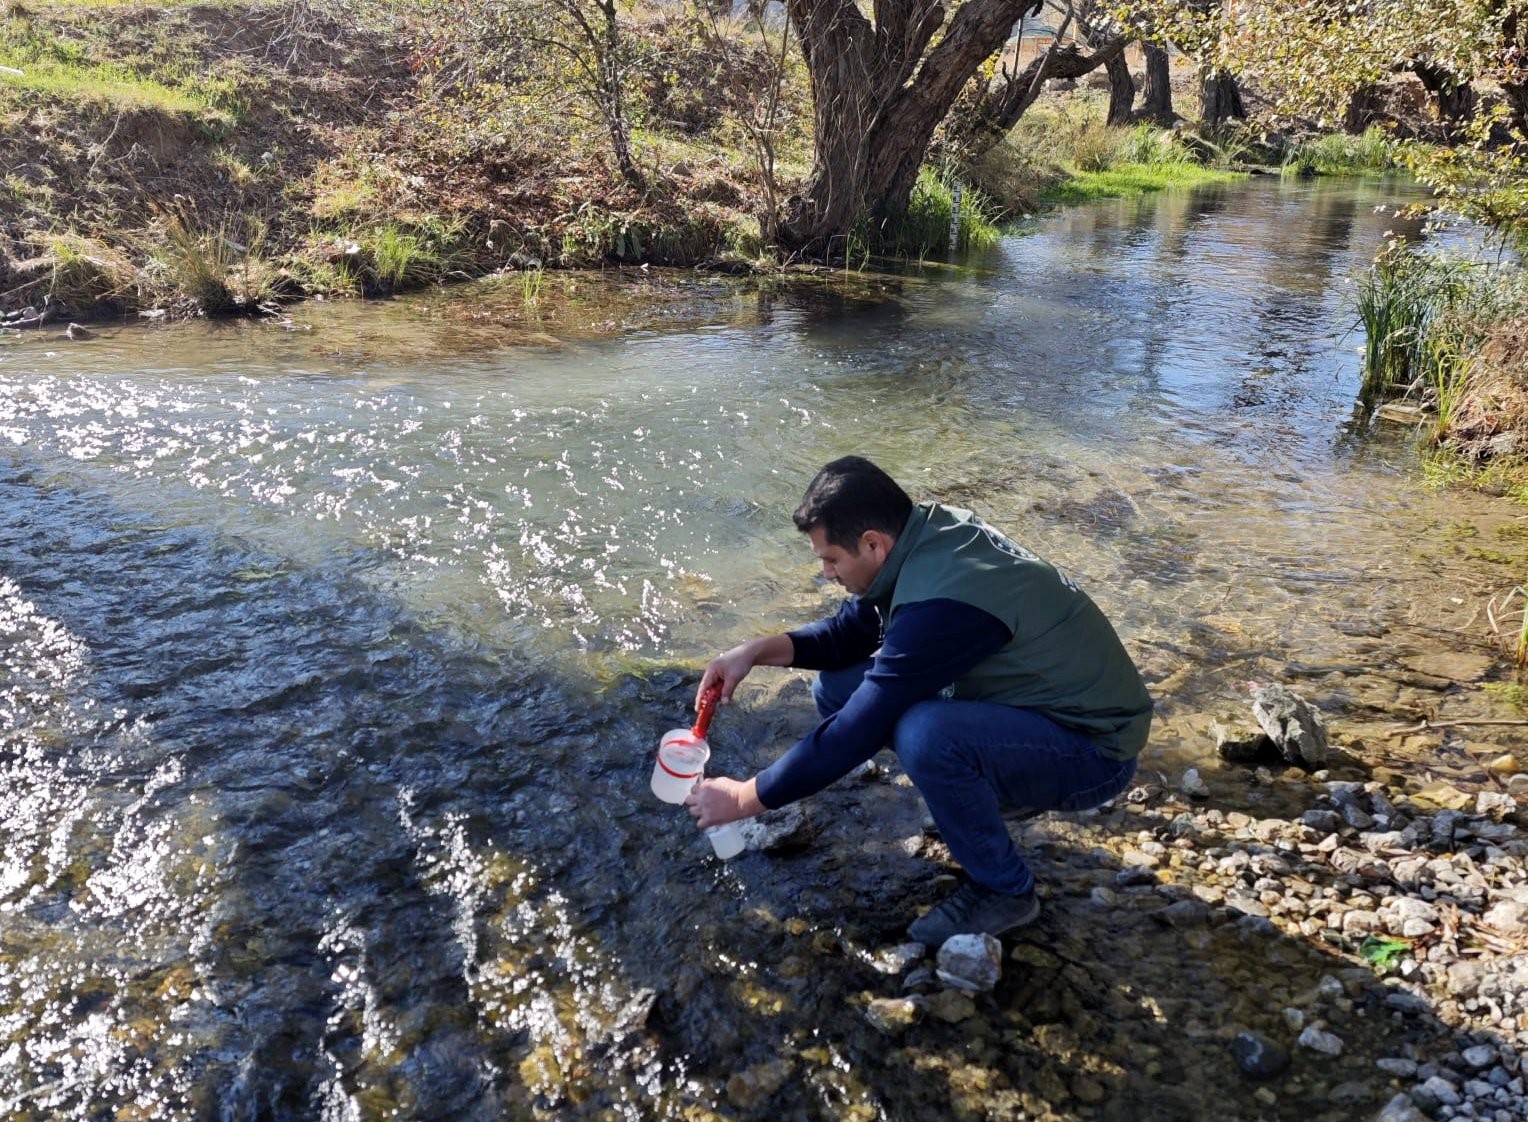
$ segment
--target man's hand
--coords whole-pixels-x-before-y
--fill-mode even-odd
[[[767,809],[758,799],[754,780],[740,781],[723,777],[700,780],[683,803],[695,820],[698,828],[705,829],[761,814]]]
[[[714,658],[706,667],[696,693],[696,705],[698,710],[701,698],[713,684],[720,687],[720,702],[730,703],[734,690],[756,665],[789,666],[794,653],[794,646],[789,636],[782,634],[745,642]]]

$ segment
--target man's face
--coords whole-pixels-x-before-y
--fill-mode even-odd
[[[824,530],[821,526],[810,529],[809,535],[814,555],[821,561],[823,576],[838,583],[852,595],[862,595],[868,590],[884,564],[892,541],[886,534],[872,530],[861,535],[857,552],[852,552],[828,541]]]

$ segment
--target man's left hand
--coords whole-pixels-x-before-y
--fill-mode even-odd
[[[701,830],[762,814],[766,809],[757,797],[754,779],[741,781],[723,777],[700,780],[687,797],[684,804]]]

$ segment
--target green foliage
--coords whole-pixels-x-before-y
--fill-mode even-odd
[[[889,239],[888,251],[919,258],[938,252],[942,253],[950,244],[953,225],[955,249],[962,250],[990,247],[1000,239],[1001,210],[976,188],[962,187],[959,220],[955,220],[955,186],[931,166],[925,165],[920,170],[903,221]]]
[[[1315,176],[1338,176],[1376,174],[1392,169],[1395,165],[1392,143],[1383,130],[1374,125],[1358,136],[1336,133],[1302,140],[1291,146],[1284,158],[1282,170],[1285,175]]]
[[[1148,123],[1142,123],[1125,132],[1114,146],[1112,164],[1159,166],[1173,166],[1197,162],[1195,153],[1183,144],[1181,134],[1172,129],[1164,129]]]
[[[372,263],[372,270],[379,288],[388,292],[411,287],[439,279],[445,267],[446,257],[440,244],[428,236],[406,230],[395,224],[387,224],[371,234],[365,247]]]
[[[1437,409],[1437,431],[1449,429],[1468,384],[1472,361],[1495,324],[1528,308],[1521,271],[1414,251],[1403,239],[1395,239],[1380,252],[1358,287],[1357,313],[1366,335],[1359,402],[1367,410],[1383,398],[1413,394]]]
[[[1497,105],[1486,110],[1465,126],[1463,142],[1449,147],[1408,141],[1398,147],[1398,161],[1436,192],[1441,206],[1467,219],[1499,231],[1504,239],[1528,246],[1528,138],[1514,128],[1504,106]],[[1493,136],[1511,136],[1511,143],[1495,143]]]
[[[1397,967],[1401,958],[1411,951],[1412,945],[1409,940],[1387,936],[1367,935],[1359,946],[1358,953],[1362,959],[1382,973],[1387,972]]]

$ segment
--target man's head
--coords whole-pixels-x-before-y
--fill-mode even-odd
[[[814,477],[792,518],[797,528],[811,537],[814,554],[822,561],[824,574],[855,595],[864,593],[878,574],[912,510],[912,500],[894,480],[874,464],[862,457],[848,456],[827,464]]]

